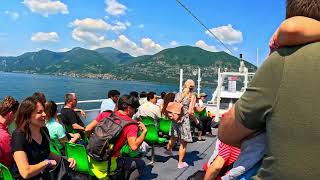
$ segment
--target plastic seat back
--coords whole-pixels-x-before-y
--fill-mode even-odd
[[[13,180],[13,177],[11,173],[7,167],[0,163],[0,179],[9,180]]]
[[[77,144],[66,142],[65,145],[66,155],[68,158],[72,158],[76,161],[77,165],[77,171],[86,173],[90,173],[89,165],[87,157],[87,153],[85,148],[83,145],[79,144]]]
[[[159,121],[159,130],[163,133],[167,135],[168,135],[171,129],[171,127],[172,121],[166,118],[160,118]]]
[[[140,119],[141,117],[141,122],[145,125],[151,124],[155,124],[155,122],[153,118],[148,116],[147,117],[141,116]]]
[[[153,124],[148,124],[146,125],[145,125],[147,129],[147,133],[145,139],[146,142],[153,144],[157,143],[159,138],[158,133],[158,131],[155,125]]]
[[[122,148],[121,147],[120,153],[122,157],[129,157],[134,158],[132,157],[137,157],[139,156],[139,152],[137,151],[135,151],[131,150],[131,149],[128,144],[127,142]]]
[[[50,141],[50,151],[55,154],[61,156],[61,152],[58,145],[57,144],[56,140],[52,139]]]

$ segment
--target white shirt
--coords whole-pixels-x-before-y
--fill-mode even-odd
[[[103,100],[103,101],[101,105],[100,112],[102,112],[108,110],[114,111],[115,107],[115,104],[111,98],[110,98]]]
[[[136,118],[140,117],[141,116],[147,116],[151,117],[155,120],[158,120],[161,116],[161,114],[160,107],[148,101],[144,103],[138,108],[138,109],[137,113],[133,116]]]

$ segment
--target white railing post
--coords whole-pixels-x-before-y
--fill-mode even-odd
[[[179,88],[179,92],[182,92],[183,82],[183,69],[180,69],[180,81]]]
[[[199,67],[198,69],[198,81],[197,79],[198,83],[197,90],[198,96],[200,93],[201,87],[200,82],[201,84],[201,71]]]

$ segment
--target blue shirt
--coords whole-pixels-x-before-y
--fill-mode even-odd
[[[60,149],[63,148],[63,147],[60,142],[59,139],[61,139],[65,137],[66,136],[65,131],[63,127],[60,123],[56,122],[55,118],[51,118],[51,120],[50,118],[46,125],[49,131],[50,138],[55,141],[58,145]]]

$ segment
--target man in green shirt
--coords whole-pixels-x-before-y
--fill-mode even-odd
[[[312,43],[302,46],[297,46],[289,48],[282,48],[272,54],[258,70],[246,91],[231,110],[229,111],[221,122],[219,128],[219,137],[222,142],[236,146],[240,146],[242,140],[259,130],[266,129],[267,137],[267,151],[262,166],[254,179],[319,179],[320,175],[320,171],[318,171],[320,145],[318,144],[320,139],[320,106],[319,101],[320,83],[317,83],[317,78],[320,74],[320,43]],[[287,18],[295,16],[304,16],[320,21],[320,4],[318,0],[287,0],[287,10],[286,14]]]

